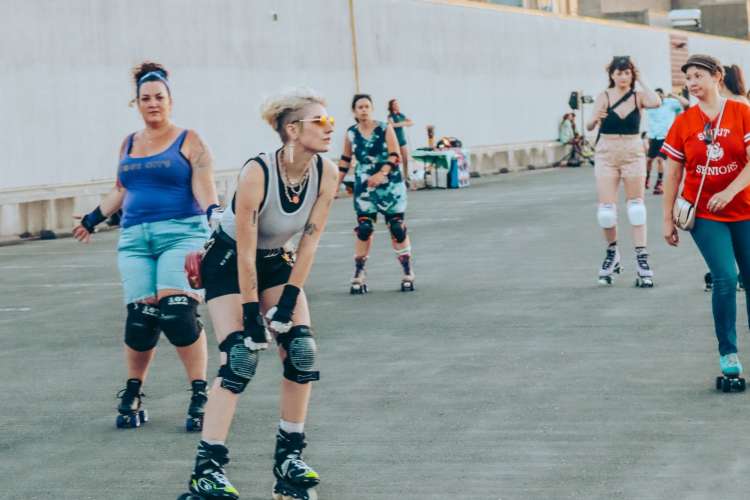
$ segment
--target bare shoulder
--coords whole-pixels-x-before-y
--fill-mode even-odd
[[[338,167],[336,163],[331,160],[327,158],[322,158],[323,166],[323,177],[329,177],[338,178]]]
[[[252,184],[259,181],[264,182],[265,173],[264,169],[258,161],[252,158],[245,163],[239,174],[239,181],[243,184]]]

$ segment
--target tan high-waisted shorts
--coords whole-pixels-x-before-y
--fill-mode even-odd
[[[639,135],[612,135],[606,134],[601,136],[595,150],[595,177],[646,177],[646,159],[642,140]]]

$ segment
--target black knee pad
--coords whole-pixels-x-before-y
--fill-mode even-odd
[[[218,376],[222,378],[220,386],[236,394],[242,393],[255,374],[259,358],[257,351],[251,351],[245,344],[246,333],[242,331],[238,331],[230,334],[219,346],[220,351],[226,353],[227,359],[226,363],[219,368]]]
[[[198,315],[197,310],[198,302],[186,295],[175,295],[162,298],[159,302],[160,315],[159,320],[159,324],[166,337],[174,346],[183,347],[193,344],[199,337],[202,330],[202,325],[198,319]]]
[[[309,327],[302,325],[291,327],[289,332],[277,335],[277,342],[283,347],[286,352],[286,356],[284,360],[284,377],[296,383],[303,384],[319,380],[319,371],[312,370],[315,366],[317,355],[317,346],[315,340]]]
[[[355,228],[355,232],[358,239],[362,241],[366,241],[370,238],[374,231],[374,227],[373,222],[369,217],[358,217],[358,224]]]
[[[404,222],[402,217],[398,216],[394,216],[396,217],[389,218],[387,222],[392,238],[398,243],[402,243],[405,241],[407,234],[407,228]]]
[[[127,317],[125,325],[125,332],[124,341],[126,345],[136,351],[143,352],[151,350],[157,345],[160,333],[159,328],[159,320],[160,312],[158,307],[154,305],[139,303],[131,303],[127,305]]]

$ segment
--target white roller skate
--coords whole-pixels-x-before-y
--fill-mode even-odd
[[[364,294],[368,293],[368,289],[366,279],[367,277],[365,267],[367,257],[355,257],[355,271],[351,281],[350,292],[351,295],[360,294]]]
[[[645,247],[636,248],[636,260],[637,268],[636,273],[635,286],[641,288],[652,288],[654,285],[653,278],[654,274],[648,263],[648,254]]]
[[[598,274],[598,280],[600,285],[610,285],[613,283],[615,274],[620,274],[622,269],[620,263],[620,255],[615,244],[610,244],[606,251],[606,255]]]

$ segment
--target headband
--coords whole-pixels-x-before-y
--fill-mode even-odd
[[[137,86],[137,95],[141,94],[140,93],[140,89],[141,85],[147,81],[155,81],[157,80],[163,82],[166,87],[169,94],[171,95],[171,92],[168,80],[161,71],[150,71],[142,76],[138,81]]]

